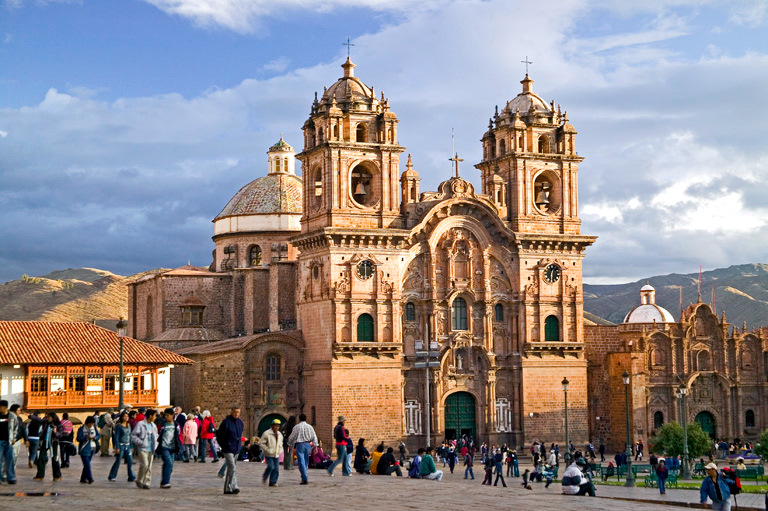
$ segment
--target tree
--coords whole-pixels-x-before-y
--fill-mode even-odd
[[[760,435],[758,442],[754,447],[754,452],[760,456],[764,459],[768,459],[768,430],[763,430]]]
[[[683,430],[680,424],[676,422],[670,422],[663,425],[650,440],[653,452],[660,453],[675,457],[683,454]],[[708,454],[711,448],[711,440],[708,434],[703,431],[698,423],[694,422],[687,426],[688,448],[689,456],[693,458]]]

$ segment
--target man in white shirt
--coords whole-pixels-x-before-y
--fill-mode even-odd
[[[308,459],[313,445],[318,445],[318,440],[314,428],[306,422],[306,414],[300,414],[299,419],[300,422],[293,429],[287,441],[288,444],[294,446],[296,450],[301,478],[301,484],[304,485],[308,484],[307,468],[308,466]]]
[[[568,495],[583,495],[588,494],[594,497],[595,493],[594,489],[590,480],[584,475],[583,471],[586,467],[587,463],[585,459],[580,457],[566,469],[561,480],[562,488],[562,493]]]

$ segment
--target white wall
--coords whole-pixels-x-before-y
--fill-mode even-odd
[[[170,405],[170,396],[171,392],[170,377],[171,368],[167,367],[158,368],[157,389],[158,406],[161,407]]]
[[[25,370],[23,367],[15,368],[11,365],[0,365],[0,399],[4,399],[9,402],[9,406],[15,403],[24,406],[25,374]]]

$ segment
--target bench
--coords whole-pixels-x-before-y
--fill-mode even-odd
[[[632,470],[634,475],[637,476],[639,472],[641,474],[650,473],[652,472],[652,468],[650,464],[635,464],[637,465],[632,465]]]
[[[695,476],[705,476],[706,474],[703,463],[698,462],[694,465],[693,474]]]
[[[748,468],[745,470],[736,470],[737,476],[741,479],[754,479],[757,485],[758,483],[758,468]]]
[[[674,471],[670,471],[666,483],[666,487],[671,487],[678,488],[678,472]],[[656,487],[658,482],[657,474],[655,472],[651,472],[648,476],[645,477],[644,483],[645,487]]]

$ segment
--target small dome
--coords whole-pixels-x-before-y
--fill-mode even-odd
[[[536,114],[552,115],[552,108],[542,98],[532,91],[530,86],[533,81],[526,75],[525,79],[520,82],[523,83],[523,92],[519,94],[505,105],[502,111],[502,116],[515,116],[515,113],[519,111],[519,115],[524,116],[529,114],[532,108]]]
[[[229,216],[290,213],[297,214],[302,214],[302,202],[303,186],[301,178],[293,174],[281,173],[271,173],[266,176],[256,179],[241,188],[213,221]]]
[[[344,68],[344,76],[340,78],[324,92],[323,97],[325,101],[329,100],[335,95],[337,101],[344,101],[348,96],[353,99],[375,99],[372,90],[359,79],[354,76],[354,71],[355,66],[348,57],[346,62],[341,66]]]
[[[655,288],[649,284],[648,283],[641,288],[641,292],[648,291],[655,291]]]
[[[283,135],[281,134],[280,140],[276,143],[270,147],[268,152],[275,152],[279,151],[288,152],[295,152],[293,147],[289,144],[283,139]]]

